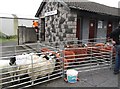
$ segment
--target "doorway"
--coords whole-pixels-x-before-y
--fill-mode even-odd
[[[45,18],[41,18],[41,28],[40,31],[41,29],[40,34],[41,41],[45,41]]]
[[[81,34],[80,35],[81,29],[81,19],[79,18],[77,18],[77,22],[76,35],[76,39],[77,37],[79,41],[80,40]]]
[[[89,25],[89,39],[91,39],[90,42],[94,42],[95,34],[96,25],[95,20],[90,20]]]
[[[106,33],[107,37],[112,31],[112,26],[113,28],[112,22],[108,22],[107,27],[107,35]]]

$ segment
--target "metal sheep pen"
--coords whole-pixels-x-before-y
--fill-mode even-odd
[[[64,66],[67,66],[65,67],[64,68],[64,74],[65,76],[63,77],[67,77],[66,71],[70,69],[74,69],[78,71],[80,75],[82,72],[97,71],[95,70],[99,71],[101,69],[112,68],[114,67],[112,67],[114,63],[115,51],[114,52],[113,47],[111,43],[110,42],[106,42],[106,39],[104,38],[97,38],[95,39],[89,39],[88,41],[88,39],[76,41],[66,41],[64,42],[66,46],[65,46],[64,50],[68,51],[72,51],[76,54],[74,55],[65,55],[64,53],[64,58],[67,58],[67,62],[64,62]],[[91,84],[94,86],[97,86],[93,84]],[[74,58],[71,57],[75,56],[74,57]]]
[[[56,79],[61,77],[62,73],[61,61],[56,61],[59,60],[55,58],[54,54],[46,52],[38,52],[38,47],[37,49],[38,44],[28,44],[26,45],[30,47],[28,48],[25,45],[21,45],[13,47],[15,50],[13,53],[13,49],[11,51],[9,50],[8,55],[2,55],[1,59],[5,61],[8,61],[6,67],[2,67],[1,70],[5,69],[3,70],[6,70],[1,73],[0,74],[3,77],[0,79],[2,82],[0,84],[3,88],[23,88],[28,87],[41,83],[46,82],[51,80]],[[24,64],[18,65],[18,64],[10,66],[9,63],[13,63],[14,64],[13,62],[10,62],[10,57],[11,58],[19,57],[19,56],[23,58],[20,60],[15,62],[19,62],[23,63]],[[9,48],[10,47],[3,47],[4,50]],[[39,46],[44,47],[44,46],[39,44]],[[47,47],[52,50],[52,47]],[[24,56],[25,57],[27,58],[26,59],[22,57]],[[24,59],[26,61],[22,62],[23,60]],[[3,52],[4,54],[8,52]],[[31,55],[31,52],[34,52],[34,54],[32,53]],[[21,56],[22,53],[23,54],[23,53],[25,54]],[[28,56],[30,57],[26,57],[27,54],[27,56],[30,55]],[[31,47],[33,48],[29,49]],[[42,56],[43,54],[44,58]],[[10,48],[11,50],[11,46]],[[40,48],[39,50],[41,50]],[[10,54],[11,53],[13,54]],[[39,61],[36,61],[37,60]]]
[[[31,58],[29,59],[31,60],[29,64],[23,64],[24,68],[20,69],[19,70],[17,65],[13,66],[8,65],[6,68],[1,68],[1,70],[6,70],[1,73],[0,74],[2,77],[0,80],[2,81],[0,84],[3,88],[25,88],[39,84],[49,81],[57,79],[57,78],[66,77],[66,71],[69,69],[76,69],[79,73],[84,72],[102,69],[105,68],[112,68],[114,58],[113,51],[113,46],[106,44],[105,45],[106,39],[100,39],[96,38],[95,40],[94,38],[94,42],[90,42],[90,40],[85,39],[87,40],[71,41],[55,42],[47,43],[47,42],[40,44],[42,43],[37,43],[21,45],[17,46],[9,47],[3,47],[3,54],[1,58],[3,60],[8,60],[8,63],[11,57],[16,57],[14,56],[20,55],[24,53],[30,54],[31,53],[35,53],[30,55]],[[36,55],[39,60],[36,64],[34,61],[34,55]],[[40,60],[41,55],[47,56],[45,57],[44,57],[46,62]],[[12,73],[16,73],[14,76],[10,75]],[[4,51],[8,49],[11,49],[7,51]],[[55,62],[51,61],[53,60],[57,61]],[[53,57],[54,55],[54,59],[52,59]],[[45,72],[49,71],[48,72],[48,73]],[[44,64],[41,63],[43,62]],[[14,48],[14,52],[13,50]],[[51,63],[51,67],[50,65]],[[14,67],[14,71],[13,69]]]

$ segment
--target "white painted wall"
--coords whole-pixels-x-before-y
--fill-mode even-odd
[[[0,32],[2,32],[2,23],[1,25],[2,18],[0,18]]]
[[[3,33],[9,36],[10,35],[14,35],[14,26],[13,19],[9,19],[3,18],[1,20],[1,24],[0,22],[1,26],[0,24],[1,28],[2,33]]]

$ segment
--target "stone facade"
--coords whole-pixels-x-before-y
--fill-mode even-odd
[[[42,33],[41,37],[42,39],[45,38],[45,39],[41,41],[53,42],[58,41],[63,41],[74,40],[72,41],[78,40],[78,37],[80,40],[85,39],[90,39],[89,35],[94,33],[94,37],[92,38],[99,38],[103,37],[104,38],[106,37],[108,33],[106,32],[113,30],[117,26],[119,21],[118,17],[106,14],[95,13],[93,12],[78,8],[74,8],[74,5],[69,3],[68,4],[71,10],[66,10],[66,6],[63,6],[63,3],[58,2],[54,2],[57,0],[47,0],[47,2],[46,3],[42,3],[41,6],[38,11],[39,11],[36,16],[38,17],[39,14],[39,21],[40,25],[44,22],[40,22],[44,19],[45,25],[40,26],[40,31],[44,32],[43,29],[45,29],[45,33]],[[54,11],[57,10],[57,14],[52,15],[44,17],[46,12]],[[90,24],[91,21],[94,21],[95,24],[94,31],[89,30],[91,29]],[[102,26],[103,24],[102,28],[98,28],[98,23],[99,21],[103,21]],[[112,27],[110,28],[108,28],[108,24],[111,23],[112,25]],[[91,33],[90,32],[90,31],[93,32]],[[80,33],[75,33],[78,32]],[[72,6],[73,5],[73,8]]]
[[[77,40],[76,35],[76,30],[77,14],[75,13],[73,13],[65,10],[63,5],[62,5],[58,2],[47,2],[43,8],[41,14],[39,16],[40,18],[45,16],[43,15],[47,12],[48,12],[52,11],[57,10],[57,14],[56,15],[46,16],[45,19],[45,41],[53,42],[57,41],[72,40]],[[39,19],[39,22],[41,25],[40,21],[41,23],[41,19]],[[40,29],[41,30],[42,30],[41,26]]]

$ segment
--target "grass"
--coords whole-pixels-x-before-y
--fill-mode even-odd
[[[8,38],[0,38],[0,43],[13,41],[17,41],[17,37],[12,37]]]

